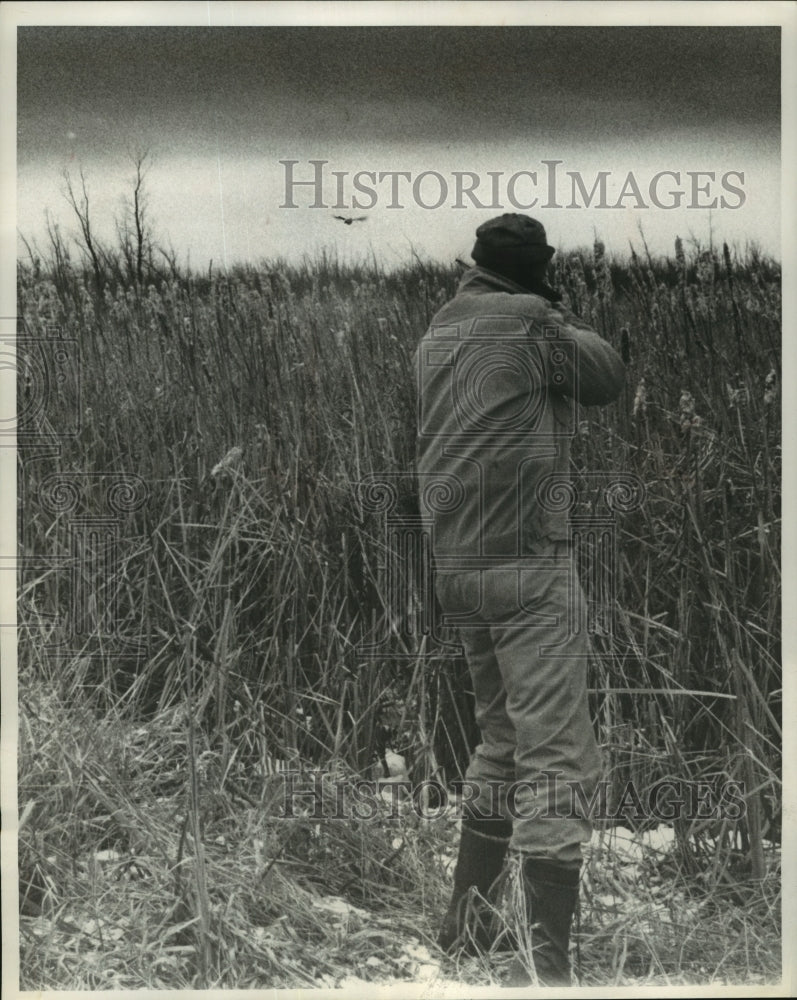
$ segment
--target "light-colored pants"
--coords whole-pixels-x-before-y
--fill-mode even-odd
[[[468,623],[457,625],[473,681],[476,720],[482,737],[465,775],[474,794],[469,808],[514,820],[511,848],[530,856],[550,859],[567,866],[581,863],[581,843],[590,839],[591,825],[585,809],[600,779],[601,761],[589,714],[586,677],[590,645],[586,630],[586,608],[582,590],[576,578],[567,543],[548,541],[537,545],[532,562],[484,570],[462,569],[437,572],[436,590],[444,614],[460,616],[469,613]]]

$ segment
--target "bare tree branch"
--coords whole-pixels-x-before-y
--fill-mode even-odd
[[[97,290],[100,291],[102,286],[102,270],[100,258],[101,250],[92,231],[90,211],[90,203],[84,171],[81,166],[79,173],[80,181],[80,191],[76,192],[71,176],[66,168],[62,171],[62,176],[65,183],[65,196],[77,219],[80,227],[81,239],[76,241],[90,259],[94,273]]]

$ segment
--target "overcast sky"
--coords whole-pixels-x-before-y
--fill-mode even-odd
[[[670,251],[675,234],[739,243],[752,238],[776,256],[780,251],[780,33],[778,28],[549,28],[512,26],[503,28],[20,28],[18,34],[18,225],[24,236],[42,241],[45,207],[69,229],[73,224],[59,189],[62,170],[85,170],[96,227],[110,239],[122,196],[129,190],[130,154],[148,148],[153,156],[147,183],[156,234],[196,266],[282,255],[294,257],[332,246],[343,255],[371,252],[388,261],[404,258],[411,250],[441,258],[467,257],[477,224],[503,210],[517,210],[507,201],[506,180],[515,171],[537,172],[537,183],[525,175],[517,181],[516,200],[539,202],[528,212],[543,221],[555,247],[590,244],[596,231],[611,249],[624,253],[641,225],[653,249]],[[390,209],[390,181],[376,185],[376,204],[351,208],[352,176],[359,171],[437,171],[451,187],[443,204],[433,209],[419,207],[410,185],[401,188],[401,209]],[[334,171],[343,172],[343,209],[311,208],[314,193],[309,186],[295,189],[295,209],[285,208],[285,159],[297,160],[296,179],[312,178],[311,159],[325,160],[325,205],[336,204]],[[621,208],[569,208],[573,184],[566,172],[578,172],[589,191],[600,171],[607,171],[607,204],[615,204],[630,171],[648,208],[627,187]],[[473,171],[479,178],[478,198],[487,208],[455,208],[453,171]],[[658,190],[664,204],[675,188],[684,191],[681,207],[669,210],[650,203],[649,180],[660,171],[681,172],[680,183],[667,174]],[[695,195],[687,171],[714,171],[715,180]],[[550,202],[545,161],[558,160],[558,196]],[[435,202],[440,183],[429,177],[420,189],[420,201]],[[503,209],[492,209],[489,172],[497,176]],[[334,215],[367,215],[366,221],[344,226]],[[729,189],[720,181],[730,171]]]

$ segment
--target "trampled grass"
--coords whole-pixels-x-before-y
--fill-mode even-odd
[[[28,437],[20,436],[21,552],[31,562],[20,578],[20,864],[24,988],[333,986],[352,976],[374,982],[460,975],[470,982],[500,981],[501,956],[455,968],[432,947],[457,837],[453,818],[420,819],[411,808],[351,824],[278,816],[284,767],[338,777],[341,783],[388,778],[385,753],[402,756],[411,782],[456,779],[474,736],[464,663],[418,636],[418,606],[409,586],[399,608],[386,598],[384,524],[362,506],[361,482],[410,470],[415,426],[413,351],[431,316],[456,287],[457,269],[421,263],[390,274],[323,259],[296,268],[276,263],[208,276],[153,273],[143,285],[108,274],[101,286],[66,259],[19,269],[20,336],[34,341],[20,370],[19,397]],[[609,260],[600,246],[562,258],[555,277],[574,309],[623,352],[629,380],[621,400],[602,411],[582,411],[574,451],[574,479],[584,487],[586,472],[633,473],[645,484],[645,503],[620,517],[613,633],[596,636],[592,703],[616,805],[629,781],[644,791],[665,780],[744,786],[744,815],[672,820],[668,846],[630,859],[606,832],[587,869],[578,935],[584,984],[764,982],[779,976],[780,670],[780,268],[757,255],[678,250],[674,260]],[[24,406],[57,350],[80,351],[68,377],[25,417]],[[398,509],[412,511],[410,479],[398,478]],[[359,645],[384,638],[381,654],[365,657]]]

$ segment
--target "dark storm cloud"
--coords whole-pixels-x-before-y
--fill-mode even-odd
[[[771,136],[777,134],[780,109],[780,29],[755,27],[550,28],[513,26],[502,28],[86,28],[23,28],[19,29],[18,94],[21,157],[34,156],[48,144],[48,134],[75,119],[100,144],[103,134],[110,143],[132,125],[184,141],[203,132],[242,140],[258,126],[272,133],[349,141],[408,139],[423,141],[491,140],[524,134],[524,129],[553,130],[590,140],[682,130],[735,131]]]

